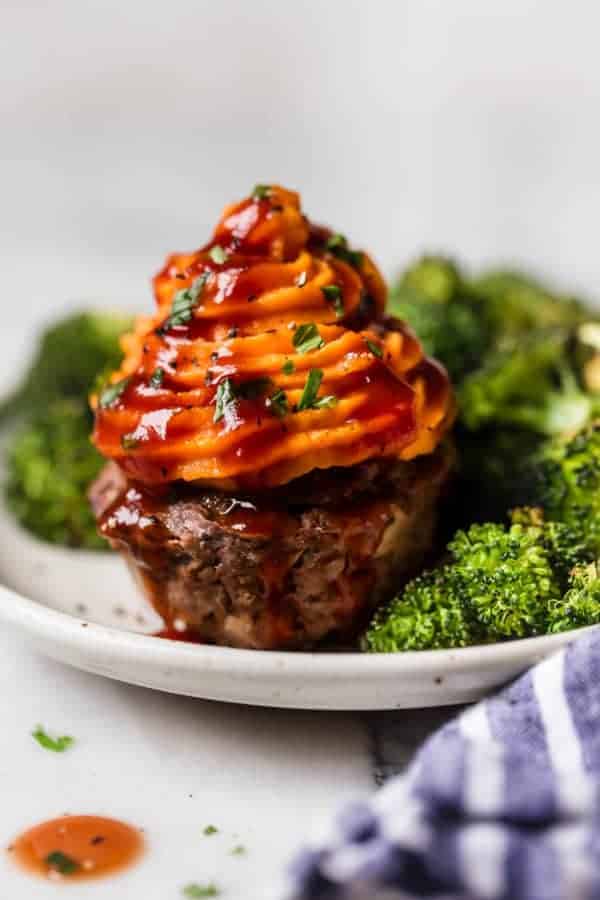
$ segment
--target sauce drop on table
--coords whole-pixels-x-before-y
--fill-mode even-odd
[[[144,840],[140,830],[124,822],[109,818],[87,815],[61,817],[43,822],[27,830],[17,837],[7,850],[13,858],[25,871],[53,880],[63,882],[96,878],[112,874],[133,865],[141,855],[144,848]]]

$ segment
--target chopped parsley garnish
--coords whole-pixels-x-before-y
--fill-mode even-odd
[[[80,867],[79,863],[61,851],[53,851],[45,857],[45,862],[47,866],[63,875],[70,875],[77,871]]]
[[[237,845],[231,850],[230,855],[237,856],[245,855],[246,851],[246,847],[244,845],[238,844],[240,845]]]
[[[286,416],[289,410],[288,398],[285,392],[280,387],[269,397],[269,407],[273,414],[279,418],[282,418]]]
[[[66,735],[53,738],[47,734],[41,725],[38,725],[32,735],[41,747],[50,751],[58,753],[62,753],[74,744],[74,738]]]
[[[149,380],[150,386],[155,388],[159,388],[162,386],[164,378],[164,369],[160,367],[157,367],[152,374]]]
[[[256,200],[263,200],[269,198],[271,193],[272,189],[270,185],[261,184],[257,184],[254,188],[252,194],[252,198]]]
[[[334,407],[337,403],[337,398],[332,395],[327,395],[321,398],[316,398],[323,378],[323,371],[318,369],[311,369],[308,374],[304,389],[297,407],[298,412],[309,409],[320,409]]]
[[[295,370],[295,365],[292,359],[287,359],[282,366],[281,370],[284,374],[288,375],[292,374]]]
[[[127,377],[119,381],[111,384],[105,387],[100,394],[99,403],[101,408],[107,408],[113,405],[121,396],[129,384],[130,378]]]
[[[125,450],[130,450],[135,448],[140,444],[139,438],[135,437],[135,433],[122,434],[120,439],[121,447]]]
[[[379,345],[368,339],[366,341],[367,346],[373,355],[380,359],[383,358],[383,350]]]
[[[210,257],[213,262],[220,265],[224,263],[227,259],[228,254],[222,246],[217,244],[210,249],[209,254]]]
[[[161,334],[173,327],[184,325],[190,322],[193,316],[193,310],[198,302],[210,273],[205,272],[193,281],[189,287],[181,290],[176,293],[173,299],[171,313],[157,331],[157,333]]]
[[[347,240],[344,235],[337,233],[329,237],[326,242],[326,249],[338,258],[347,263],[356,269],[360,269],[362,265],[363,255],[360,251],[354,251],[349,249]]]
[[[201,885],[197,883],[191,883],[185,886],[182,890],[182,894],[187,898],[192,898],[192,900],[196,900],[199,898],[215,897],[220,895],[220,891],[213,882],[205,885]]]
[[[212,422],[217,423],[226,416],[228,409],[235,405],[236,399],[235,387],[231,379],[228,378],[218,384],[215,400],[215,410]]]
[[[326,285],[320,289],[328,302],[332,303],[335,311],[338,318],[343,318],[344,314],[344,308],[341,288],[337,285]]]
[[[254,379],[238,385],[228,378],[219,383],[215,397],[215,410],[212,422],[217,423],[224,418],[227,428],[232,429],[239,425],[236,415],[237,407],[237,401],[241,398],[251,400],[263,395],[272,384],[271,379],[265,377]]]
[[[293,345],[299,353],[304,354],[314,350],[320,349],[325,343],[321,336],[315,323],[308,323],[298,326],[293,335],[292,341]]]
[[[212,825],[208,825],[203,829],[203,834],[206,836],[210,836],[215,834],[218,833],[218,829],[216,826]]]

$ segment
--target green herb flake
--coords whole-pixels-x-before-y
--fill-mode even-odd
[[[295,370],[295,365],[292,359],[287,359],[284,363],[281,368],[282,373],[286,375],[291,375]]]
[[[321,336],[315,323],[308,323],[299,326],[294,332],[292,340],[293,345],[299,353],[303,354],[322,348],[325,343]]]
[[[362,265],[363,255],[360,251],[354,251],[349,249],[347,240],[344,235],[338,233],[330,236],[327,240],[325,246],[326,250],[338,258],[347,263],[356,269],[360,269]]]
[[[320,288],[327,301],[332,304],[338,318],[343,318],[345,312],[344,308],[341,288],[337,285],[327,285]]]
[[[329,408],[337,404],[337,398],[332,395],[328,395],[322,398],[317,399],[317,395],[323,378],[323,371],[319,369],[313,369],[309,371],[305,385],[299,402],[296,408],[298,412],[309,409],[318,409]]]
[[[213,418],[213,422],[216,424],[227,415],[228,410],[235,406],[236,398],[235,387],[231,379],[227,378],[218,385],[215,397],[215,410]]]
[[[269,404],[269,408],[276,417],[281,418],[285,417],[289,411],[288,399],[286,393],[279,387],[270,397],[268,402]]]
[[[134,449],[139,446],[140,441],[138,437],[136,437],[135,433],[129,433],[121,435],[120,441],[121,447],[125,450],[129,450]]]
[[[198,898],[202,898],[215,897],[220,895],[220,891],[215,884],[213,882],[203,885],[196,883],[191,883],[185,886],[182,890],[183,896],[192,900],[198,900]]]
[[[270,185],[262,184],[257,184],[254,188],[252,194],[252,198],[259,201],[267,199],[270,197],[272,189]]]
[[[205,272],[193,281],[189,287],[177,292],[174,297],[172,303],[171,313],[158,330],[158,334],[163,334],[171,328],[184,325],[190,322],[193,316],[193,310],[197,305],[205,285],[209,277],[209,273]]]
[[[223,264],[227,259],[228,255],[226,251],[222,246],[217,244],[210,249],[209,254],[210,257],[213,262],[219,265]]]
[[[367,346],[373,355],[381,360],[383,357],[383,350],[379,345],[368,339],[366,341]]]
[[[246,846],[239,844],[232,848],[229,855],[236,856],[241,856],[246,854]]]
[[[215,410],[213,418],[213,423],[217,423],[225,418],[226,427],[230,430],[237,428],[240,423],[237,416],[237,403],[239,399],[253,400],[265,394],[272,384],[271,378],[264,377],[251,380],[236,386],[231,379],[227,378],[218,384],[215,399]]]
[[[205,836],[209,836],[213,835],[217,833],[219,829],[215,826],[211,824],[209,825],[208,825],[203,829],[203,833]]]
[[[157,367],[152,374],[149,380],[150,387],[158,388],[162,387],[163,382],[164,378],[164,369],[160,367]]]
[[[99,403],[101,408],[107,408],[113,406],[125,391],[130,381],[129,376],[117,382],[111,384],[104,388],[100,394]]]
[[[53,738],[47,734],[41,725],[38,725],[32,733],[33,738],[37,741],[40,746],[50,751],[58,753],[62,753],[72,746],[74,742],[74,738],[66,735]]]
[[[61,851],[53,851],[45,857],[45,864],[51,869],[63,875],[70,875],[76,872],[80,867],[79,863]]]

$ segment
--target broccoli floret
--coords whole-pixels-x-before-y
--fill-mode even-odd
[[[479,621],[484,625],[489,636],[493,638],[515,638],[544,633],[548,601],[560,597],[560,584],[553,570],[541,527],[516,523],[507,528],[502,525],[486,523],[482,525],[474,525],[465,532],[458,532],[448,546],[453,558],[455,567],[461,576],[465,600],[473,609]]]
[[[482,367],[466,377],[458,391],[461,422],[470,430],[476,430],[490,424],[529,429],[548,436],[575,432],[582,428],[594,413],[595,400],[581,388],[568,355],[568,332],[555,331],[534,333],[491,354]]]
[[[464,374],[477,366],[487,349],[489,341],[487,326],[479,313],[475,310],[467,284],[455,264],[449,260],[440,257],[426,256],[406,270],[390,293],[390,306],[393,313],[409,323],[420,339],[426,352],[442,362],[455,382],[459,381]]]
[[[17,412],[24,422],[14,435],[8,448],[8,475],[5,491],[6,501],[21,524],[41,538],[54,543],[92,549],[107,548],[106,542],[99,537],[86,495],[86,489],[102,467],[102,459],[90,442],[92,415],[88,406],[88,395],[99,373],[118,367],[121,357],[119,337],[132,321],[129,317],[111,314],[79,313],[56,324],[43,335],[35,358],[23,385],[0,411],[0,417]]]
[[[510,519],[513,524],[538,527],[542,529],[542,540],[550,561],[551,566],[560,586],[561,592],[566,591],[570,585],[571,570],[583,564],[594,561],[595,553],[586,542],[584,533],[578,524],[568,524],[556,521],[547,521],[542,507],[522,507],[511,510]]]
[[[377,613],[363,640],[363,649],[369,652],[395,652],[412,650],[439,649],[453,647],[463,647],[477,642],[482,636],[482,630],[463,602],[460,580],[451,565],[441,569],[428,572],[410,582],[399,596]]]
[[[539,505],[543,507],[546,518],[564,523],[583,536],[585,542],[592,551],[600,555],[600,423],[589,426],[570,440],[555,440],[544,446],[536,466],[532,471],[532,479],[535,483]]]
[[[64,319],[45,331],[41,337],[36,355],[21,386],[10,399],[0,407],[0,420],[16,413],[32,413],[45,410],[51,402],[63,398],[75,398],[80,400],[86,397],[100,372],[117,369],[122,355],[118,339],[132,324],[132,318],[114,313],[81,312]]]
[[[8,477],[5,487],[7,504],[21,524],[43,540],[63,545],[93,549],[107,549],[107,543],[98,536],[95,521],[86,496],[87,487],[100,471],[104,462],[90,442],[91,417],[84,400],[66,399],[56,401],[44,412],[36,413],[28,423],[16,433],[8,454]]]
[[[545,522],[540,511],[523,509],[514,512],[510,526],[491,523],[473,525],[466,531],[458,531],[447,547],[451,558],[442,568],[428,572],[410,582],[391,603],[376,614],[363,642],[363,646],[369,653],[465,646],[475,643],[544,634],[548,627],[549,609],[559,602],[568,583],[568,571],[573,563],[579,564],[590,557],[578,541],[579,535],[567,526]]]
[[[569,589],[562,599],[556,601],[550,605],[548,633],[555,633],[567,631],[572,629],[600,623],[600,574],[597,562],[591,562],[586,566],[582,566],[573,570],[570,580]]]
[[[491,332],[497,340],[507,337],[519,337],[533,330],[543,330],[555,327],[562,327],[568,330],[572,329],[586,318],[587,314],[584,304],[572,297],[553,293],[547,287],[528,275],[506,269],[486,272],[471,283],[473,294],[481,299],[482,314],[486,319]]]

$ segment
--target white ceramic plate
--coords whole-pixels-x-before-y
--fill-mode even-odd
[[[0,587],[0,622],[24,633],[35,649],[57,660],[100,675],[164,691],[211,699],[257,705],[308,709],[367,710],[422,707],[471,702],[504,683],[573,638],[573,633],[466,649],[385,655],[350,653],[299,653],[265,652],[194,645],[151,637],[162,623],[138,593],[124,565],[117,556],[64,550],[38,542],[16,526],[7,510],[0,507],[0,581],[8,587]]]

